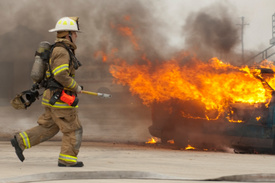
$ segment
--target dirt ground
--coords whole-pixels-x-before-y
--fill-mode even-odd
[[[130,143],[126,144],[105,142],[83,142],[79,156],[79,160],[84,162],[85,166],[82,168],[61,168],[56,165],[60,147],[60,141],[49,141],[24,151],[25,160],[22,164],[17,158],[13,149],[8,141],[2,141],[0,144],[0,160],[1,164],[0,171],[0,182],[44,182],[48,180],[58,179],[50,182],[77,182],[90,182],[109,182],[113,183],[124,182],[159,182],[163,183],[174,182],[201,182],[202,180],[234,175],[253,174],[254,176],[258,174],[271,174],[275,172],[275,155],[251,154],[235,154],[229,148],[228,152],[218,152],[186,150],[182,150],[159,145],[141,144],[136,144]],[[221,181],[225,183],[230,181]]]

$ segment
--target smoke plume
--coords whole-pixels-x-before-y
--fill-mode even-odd
[[[185,40],[188,51],[189,50],[195,51],[196,55],[205,60],[207,60],[212,57],[216,56],[233,55],[234,49],[240,42],[240,35],[239,28],[237,24],[237,20],[232,11],[235,8],[231,7],[229,9],[228,5],[219,4],[215,4],[208,7],[202,9],[198,12],[192,13],[189,15],[183,28],[183,33],[186,39]]]

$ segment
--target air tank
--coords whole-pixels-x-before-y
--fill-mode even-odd
[[[50,43],[46,41],[41,41],[39,45],[37,51],[36,55],[35,53],[35,59],[32,68],[31,72],[31,76],[32,80],[36,83],[40,83],[44,78],[47,68],[47,64],[50,50],[51,46],[51,44]]]

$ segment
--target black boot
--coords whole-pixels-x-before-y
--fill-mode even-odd
[[[71,165],[66,165],[59,162],[58,165],[60,167],[83,167],[84,166],[83,162],[80,161],[75,164]]]
[[[25,158],[23,154],[23,151],[20,147],[16,138],[16,136],[14,136],[14,138],[10,140],[12,145],[15,149],[15,151],[18,157],[21,161],[22,163],[25,159]]]

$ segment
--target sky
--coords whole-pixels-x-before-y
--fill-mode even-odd
[[[244,26],[244,49],[251,50],[261,50],[266,48],[270,46],[269,42],[272,37],[272,16],[275,12],[275,0],[191,0],[173,0],[171,1],[163,1],[162,8],[165,9],[165,5],[167,8],[165,14],[167,20],[171,23],[171,27],[175,27],[174,35],[178,34],[181,30],[181,26],[185,23],[184,21],[190,12],[196,12],[205,7],[210,6],[214,4],[220,3],[225,4],[229,8],[232,13],[232,18],[236,19],[236,24],[241,24],[241,17],[244,17],[244,23],[249,25]],[[176,37],[171,37],[174,44],[177,44]],[[215,14],[215,12],[212,13]]]

